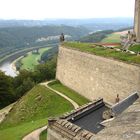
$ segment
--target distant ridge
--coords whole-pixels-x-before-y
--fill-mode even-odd
[[[111,24],[115,25],[119,25],[117,26],[121,25],[121,29],[122,28],[129,26],[132,26],[133,24],[133,18],[129,18],[123,17],[125,18],[96,18],[80,19],[52,19],[36,20],[18,20],[14,19],[8,20],[0,19],[0,27],[6,27],[23,26],[38,26],[55,25],[61,25],[78,26],[84,26],[88,28],[92,26],[97,26],[97,25],[101,27],[99,28],[103,27],[100,25],[109,25],[107,24],[113,25]],[[118,27],[117,29],[119,29]]]

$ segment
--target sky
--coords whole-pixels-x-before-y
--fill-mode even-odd
[[[135,0],[0,0],[0,19],[35,19],[33,20],[52,18],[67,18],[65,19],[72,18],[97,18],[116,17],[133,17],[134,15],[134,6]]]

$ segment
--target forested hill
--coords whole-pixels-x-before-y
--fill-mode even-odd
[[[24,49],[31,47],[36,47],[40,46],[41,47],[51,43],[58,43],[59,41],[59,37],[62,32],[65,34],[66,40],[78,40],[80,37],[85,35],[88,34],[89,30],[83,27],[74,27],[62,25],[60,26],[45,26],[23,27],[12,27],[0,28],[0,59],[6,56],[7,55],[14,53],[14,52],[19,50]]]
[[[128,27],[126,28],[121,28],[118,30],[108,30],[98,31],[88,35],[80,38],[79,41],[82,42],[94,42],[95,43],[100,42],[109,35],[115,32],[119,32],[128,30],[132,30],[134,28],[132,27]]]
[[[85,42],[95,42],[93,43],[99,42],[103,39],[109,34],[113,33],[115,31],[111,30],[106,30],[102,31],[99,31],[83,37],[78,41]]]
[[[15,47],[22,47],[26,45],[28,42],[28,44],[33,43],[38,39],[43,37],[46,38],[49,36],[55,36],[60,35],[63,31],[63,33],[68,35],[72,37],[72,39],[77,39],[82,36],[87,34],[88,32],[88,30],[82,27],[78,27],[64,26],[45,26],[41,27],[14,27],[4,28],[0,28],[0,48],[10,47],[14,46]]]

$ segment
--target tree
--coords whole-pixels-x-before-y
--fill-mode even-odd
[[[36,71],[35,70],[37,77],[38,75],[38,82],[40,82],[44,80],[50,80],[55,78],[56,68],[56,56],[55,56],[50,60],[48,60],[45,64],[41,64],[37,66]]]
[[[0,108],[2,108],[8,105],[13,102],[14,102],[15,94],[14,96],[12,81],[13,79],[11,77],[7,76],[2,72],[0,70]]]
[[[17,95],[17,98],[20,98],[21,97],[27,92],[34,87],[35,84],[34,81],[33,82],[29,76],[27,79],[24,79],[22,84],[18,87],[16,91]]]

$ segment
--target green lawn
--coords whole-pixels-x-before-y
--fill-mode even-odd
[[[109,35],[100,42],[107,43],[120,43],[121,39],[120,40],[120,35],[118,34],[113,33]]]
[[[33,130],[38,128],[47,124],[47,119],[50,117],[56,117],[62,115],[63,113],[71,111],[73,109],[73,105],[69,102],[63,98],[45,87],[46,86],[37,85],[17,102],[12,110],[6,118],[4,122],[0,125],[0,139],[3,140],[8,140],[10,139],[15,140],[19,140],[24,136],[29,133]]]
[[[13,127],[11,126],[12,127],[7,127],[4,129],[0,129],[0,140],[20,140],[26,135],[36,129],[41,127],[45,125],[47,125],[47,119],[45,118],[46,119],[42,119],[34,121],[24,123],[17,125]]]
[[[21,69],[34,70],[35,67],[38,63],[39,65],[38,60],[40,60],[40,58],[44,51],[49,50],[47,49],[51,49],[49,47],[47,48],[43,48],[39,49],[39,54],[32,54],[32,52],[29,52],[27,56],[21,59],[21,63],[22,63]]]
[[[140,64],[140,56],[139,56],[132,54],[124,52],[120,52],[116,51],[113,49],[109,49],[97,46],[93,45],[95,44],[90,43],[86,43],[70,42],[65,42],[63,45],[64,47],[76,49],[80,51],[85,52],[93,53],[93,54],[105,57],[112,58],[124,61],[128,63],[133,63]]]
[[[50,87],[64,94],[70,98],[70,99],[74,100],[77,104],[82,105],[87,103],[90,102],[88,99],[82,96],[76,92],[63,85],[58,81],[53,81],[55,82],[49,83],[49,85]]]

